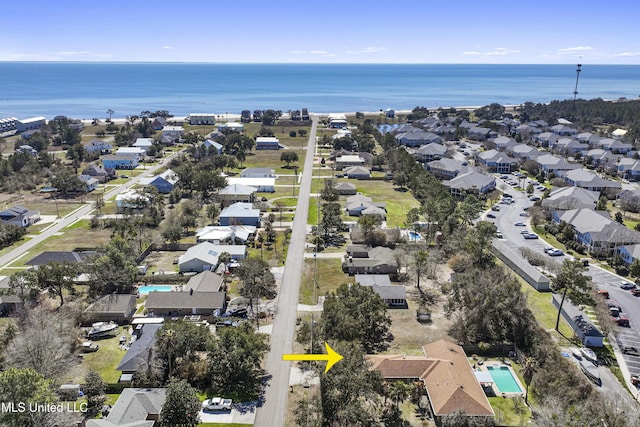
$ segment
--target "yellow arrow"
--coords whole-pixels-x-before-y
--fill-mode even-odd
[[[288,361],[327,361],[325,369],[325,373],[329,371],[333,365],[343,359],[343,357],[332,349],[329,344],[325,342],[325,346],[327,354],[284,354],[282,357],[283,360]]]

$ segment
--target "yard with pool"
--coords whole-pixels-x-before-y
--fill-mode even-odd
[[[507,393],[515,393],[520,394],[524,392],[515,374],[509,366],[503,365],[490,365],[485,367],[493,380],[495,387],[500,394]]]

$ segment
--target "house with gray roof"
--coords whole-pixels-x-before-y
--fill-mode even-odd
[[[42,252],[25,263],[25,265],[38,266],[46,264],[50,262],[63,263],[84,263],[84,258],[95,254],[95,252],[83,253],[75,251],[46,251]]]
[[[83,172],[82,170],[82,175],[86,175],[91,176],[97,179],[101,183],[107,182],[110,178],[115,178],[116,174],[113,169],[109,170],[106,169],[101,166],[97,165],[89,165]]]
[[[602,347],[604,336],[596,326],[583,316],[580,310],[569,301],[565,299],[562,306],[562,315],[572,328],[582,343],[583,345],[591,347]],[[552,302],[556,309],[560,307],[561,296],[557,294],[552,294]]]
[[[640,259],[640,244],[635,244],[633,245],[628,245],[620,246],[615,249],[615,253],[621,258],[624,264],[628,267],[635,261]]]
[[[336,182],[338,183],[334,184],[334,188],[338,191],[338,194],[343,195],[355,195],[357,192],[357,188],[355,184],[346,182]]]
[[[275,170],[271,168],[246,168],[241,171],[240,176],[244,178],[276,178]]]
[[[420,146],[434,143],[438,144],[442,143],[443,139],[438,135],[431,132],[427,132],[420,130],[421,131],[398,133],[395,138],[398,144],[408,147],[416,147]]]
[[[510,150],[517,145],[516,139],[509,137],[504,136],[500,136],[491,140],[495,145],[497,150],[502,151],[508,151]]]
[[[239,259],[237,260],[246,258],[247,248],[245,245],[215,245],[209,242],[203,242],[188,249],[185,254],[179,257],[178,264],[180,272],[200,272],[208,270],[215,270],[219,263],[218,257],[221,253],[226,252],[230,254],[232,258]]]
[[[145,324],[138,325],[134,331],[136,338],[131,344],[126,354],[124,355],[116,369],[123,374],[134,374],[140,370],[145,369],[149,360],[149,353],[153,351],[156,339],[156,334],[163,324]],[[150,292],[153,293],[162,293],[160,292]]]
[[[439,159],[444,157],[448,148],[438,143],[432,143],[420,147],[414,150],[413,153],[414,157],[420,162],[424,163]]]
[[[448,158],[441,158],[441,159],[432,161],[425,164],[425,169],[437,178],[440,179],[452,179],[461,173],[462,173],[468,170],[467,162]]]
[[[356,195],[348,197],[346,201],[346,210],[350,216],[360,216],[364,210],[368,208],[375,207],[384,209],[386,213],[386,203],[382,202],[373,202],[373,199],[367,196],[360,194],[356,194]]]
[[[581,169],[573,169],[575,170],[570,170],[561,175],[567,184],[593,191],[602,191],[608,189],[621,189],[621,184],[618,182],[604,179],[592,171]]]
[[[108,294],[100,297],[85,309],[85,313],[91,320],[91,322],[108,322],[113,321],[122,324],[129,322],[133,316],[136,310],[136,296],[131,294]]]
[[[175,187],[179,179],[177,174],[170,169],[167,170],[158,175],[152,177],[146,178],[140,178],[140,184],[142,185],[155,187],[159,193],[163,194],[167,194],[171,192]]]
[[[155,291],[149,293],[145,302],[145,308],[148,314],[154,317],[181,317],[187,315],[197,315],[209,317],[217,316],[225,312],[226,306],[226,292],[222,291],[214,292],[203,292],[190,290],[189,291],[169,292],[159,292]]]
[[[342,271],[350,275],[361,274],[397,274],[398,272],[397,262],[393,255],[393,250],[383,247],[377,247],[369,250],[368,254],[368,258],[347,258],[342,264]]]
[[[344,174],[347,178],[352,179],[363,180],[367,180],[371,178],[371,173],[369,169],[363,166],[351,166],[344,169]]]
[[[595,145],[600,148],[605,149],[603,150],[614,152],[612,153],[624,154],[633,149],[633,147],[631,144],[620,142],[622,141],[610,138],[601,138]]]
[[[134,427],[155,427],[160,418],[160,414],[166,398],[166,388],[124,388],[118,399],[109,412],[106,418],[86,420],[86,427],[115,427],[119,426]]]
[[[357,166],[364,166],[365,161],[362,157],[357,154],[344,154],[335,158],[335,164],[336,170],[342,170],[348,167]]]
[[[476,155],[476,161],[480,164],[486,165],[489,170],[498,173],[510,173],[517,165],[518,161],[502,152],[493,149],[481,152]]]
[[[480,194],[485,194],[496,188],[496,182],[495,177],[482,174],[477,172],[469,171],[447,181],[443,181],[443,185],[449,188],[452,195],[457,196],[463,196],[471,192],[477,192]]]
[[[581,152],[587,161],[587,164],[594,166],[605,166],[610,164],[614,164],[621,156],[612,153],[601,148],[597,148],[588,150]]]
[[[540,151],[535,147],[525,144],[517,144],[510,148],[508,151],[512,156],[522,162],[529,160],[534,160],[541,155]]]
[[[640,181],[640,161],[632,158],[622,158],[614,164],[616,164],[618,176],[620,176],[624,179],[631,181]]]
[[[536,163],[538,163],[543,172],[548,176],[551,172],[557,175],[561,175],[567,171],[577,169],[581,169],[582,165],[574,163],[570,163],[563,159],[559,157],[555,156],[551,154],[544,154],[535,159]]]
[[[223,206],[228,206],[236,202],[253,203],[255,200],[255,195],[258,190],[254,187],[241,184],[231,184],[219,190],[217,195]]]
[[[212,271],[207,270],[192,276],[184,287],[184,292],[219,292],[222,290],[224,283],[224,278],[223,276]]]
[[[39,211],[32,210],[25,207],[18,205],[16,205],[1,212],[0,213],[0,220],[4,223],[10,225],[15,225],[21,227],[27,227],[37,222],[41,219]]]
[[[389,308],[408,308],[406,290],[404,286],[400,285],[392,285],[388,274],[355,274],[354,278],[355,282],[365,287],[370,287],[384,302]]]
[[[106,142],[98,139],[94,139],[87,143],[84,147],[87,152],[90,153],[106,154],[110,153],[113,147],[112,144]]]
[[[588,149],[588,145],[581,143],[575,139],[566,137],[558,139],[553,145],[550,145],[551,150],[556,153],[563,155],[567,155],[572,156],[587,149]]]
[[[549,129],[555,134],[561,136],[570,136],[575,135],[579,132],[575,129],[569,127],[563,124],[558,124],[553,126]]]
[[[497,133],[489,128],[477,126],[475,126],[468,129],[468,137],[473,140],[478,141],[484,141],[488,139],[495,138],[498,136]]]
[[[547,147],[555,143],[560,137],[560,136],[551,132],[543,132],[534,137],[534,141],[543,147]]]
[[[564,211],[557,211],[552,213],[552,218],[555,223],[559,223],[563,221],[573,228],[575,236],[575,240],[586,247],[588,252],[594,256],[599,257],[608,257],[612,256],[618,246],[626,246],[640,243],[640,234],[611,219],[607,211],[596,211],[584,208]]]
[[[547,197],[543,199],[541,203],[542,207],[552,211],[556,211],[578,209],[595,209],[600,195],[599,192],[592,191],[577,187],[569,186],[571,187],[562,187],[553,189]]]
[[[223,145],[211,139],[206,139],[203,142],[201,146],[208,152],[214,152],[218,154],[222,154],[224,147]]]
[[[221,226],[238,225],[251,225],[256,227],[260,225],[260,209],[254,209],[252,203],[236,202],[224,209],[219,216],[219,222]]]

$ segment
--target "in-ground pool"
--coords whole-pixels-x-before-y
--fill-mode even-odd
[[[168,292],[172,291],[173,287],[169,285],[149,285],[147,286],[142,286],[138,288],[138,293],[142,295],[146,295],[150,292],[156,291],[161,292]]]
[[[409,231],[409,237],[411,241],[421,240],[422,238],[422,236],[418,233],[413,231]]]
[[[522,390],[519,384],[515,378],[511,370],[508,366],[487,366],[488,371],[493,379],[497,387],[499,392],[504,393],[521,393]]]

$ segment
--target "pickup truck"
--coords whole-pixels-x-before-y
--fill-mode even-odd
[[[225,399],[221,397],[214,397],[204,401],[202,404],[203,411],[230,411],[232,408],[232,399]]]

